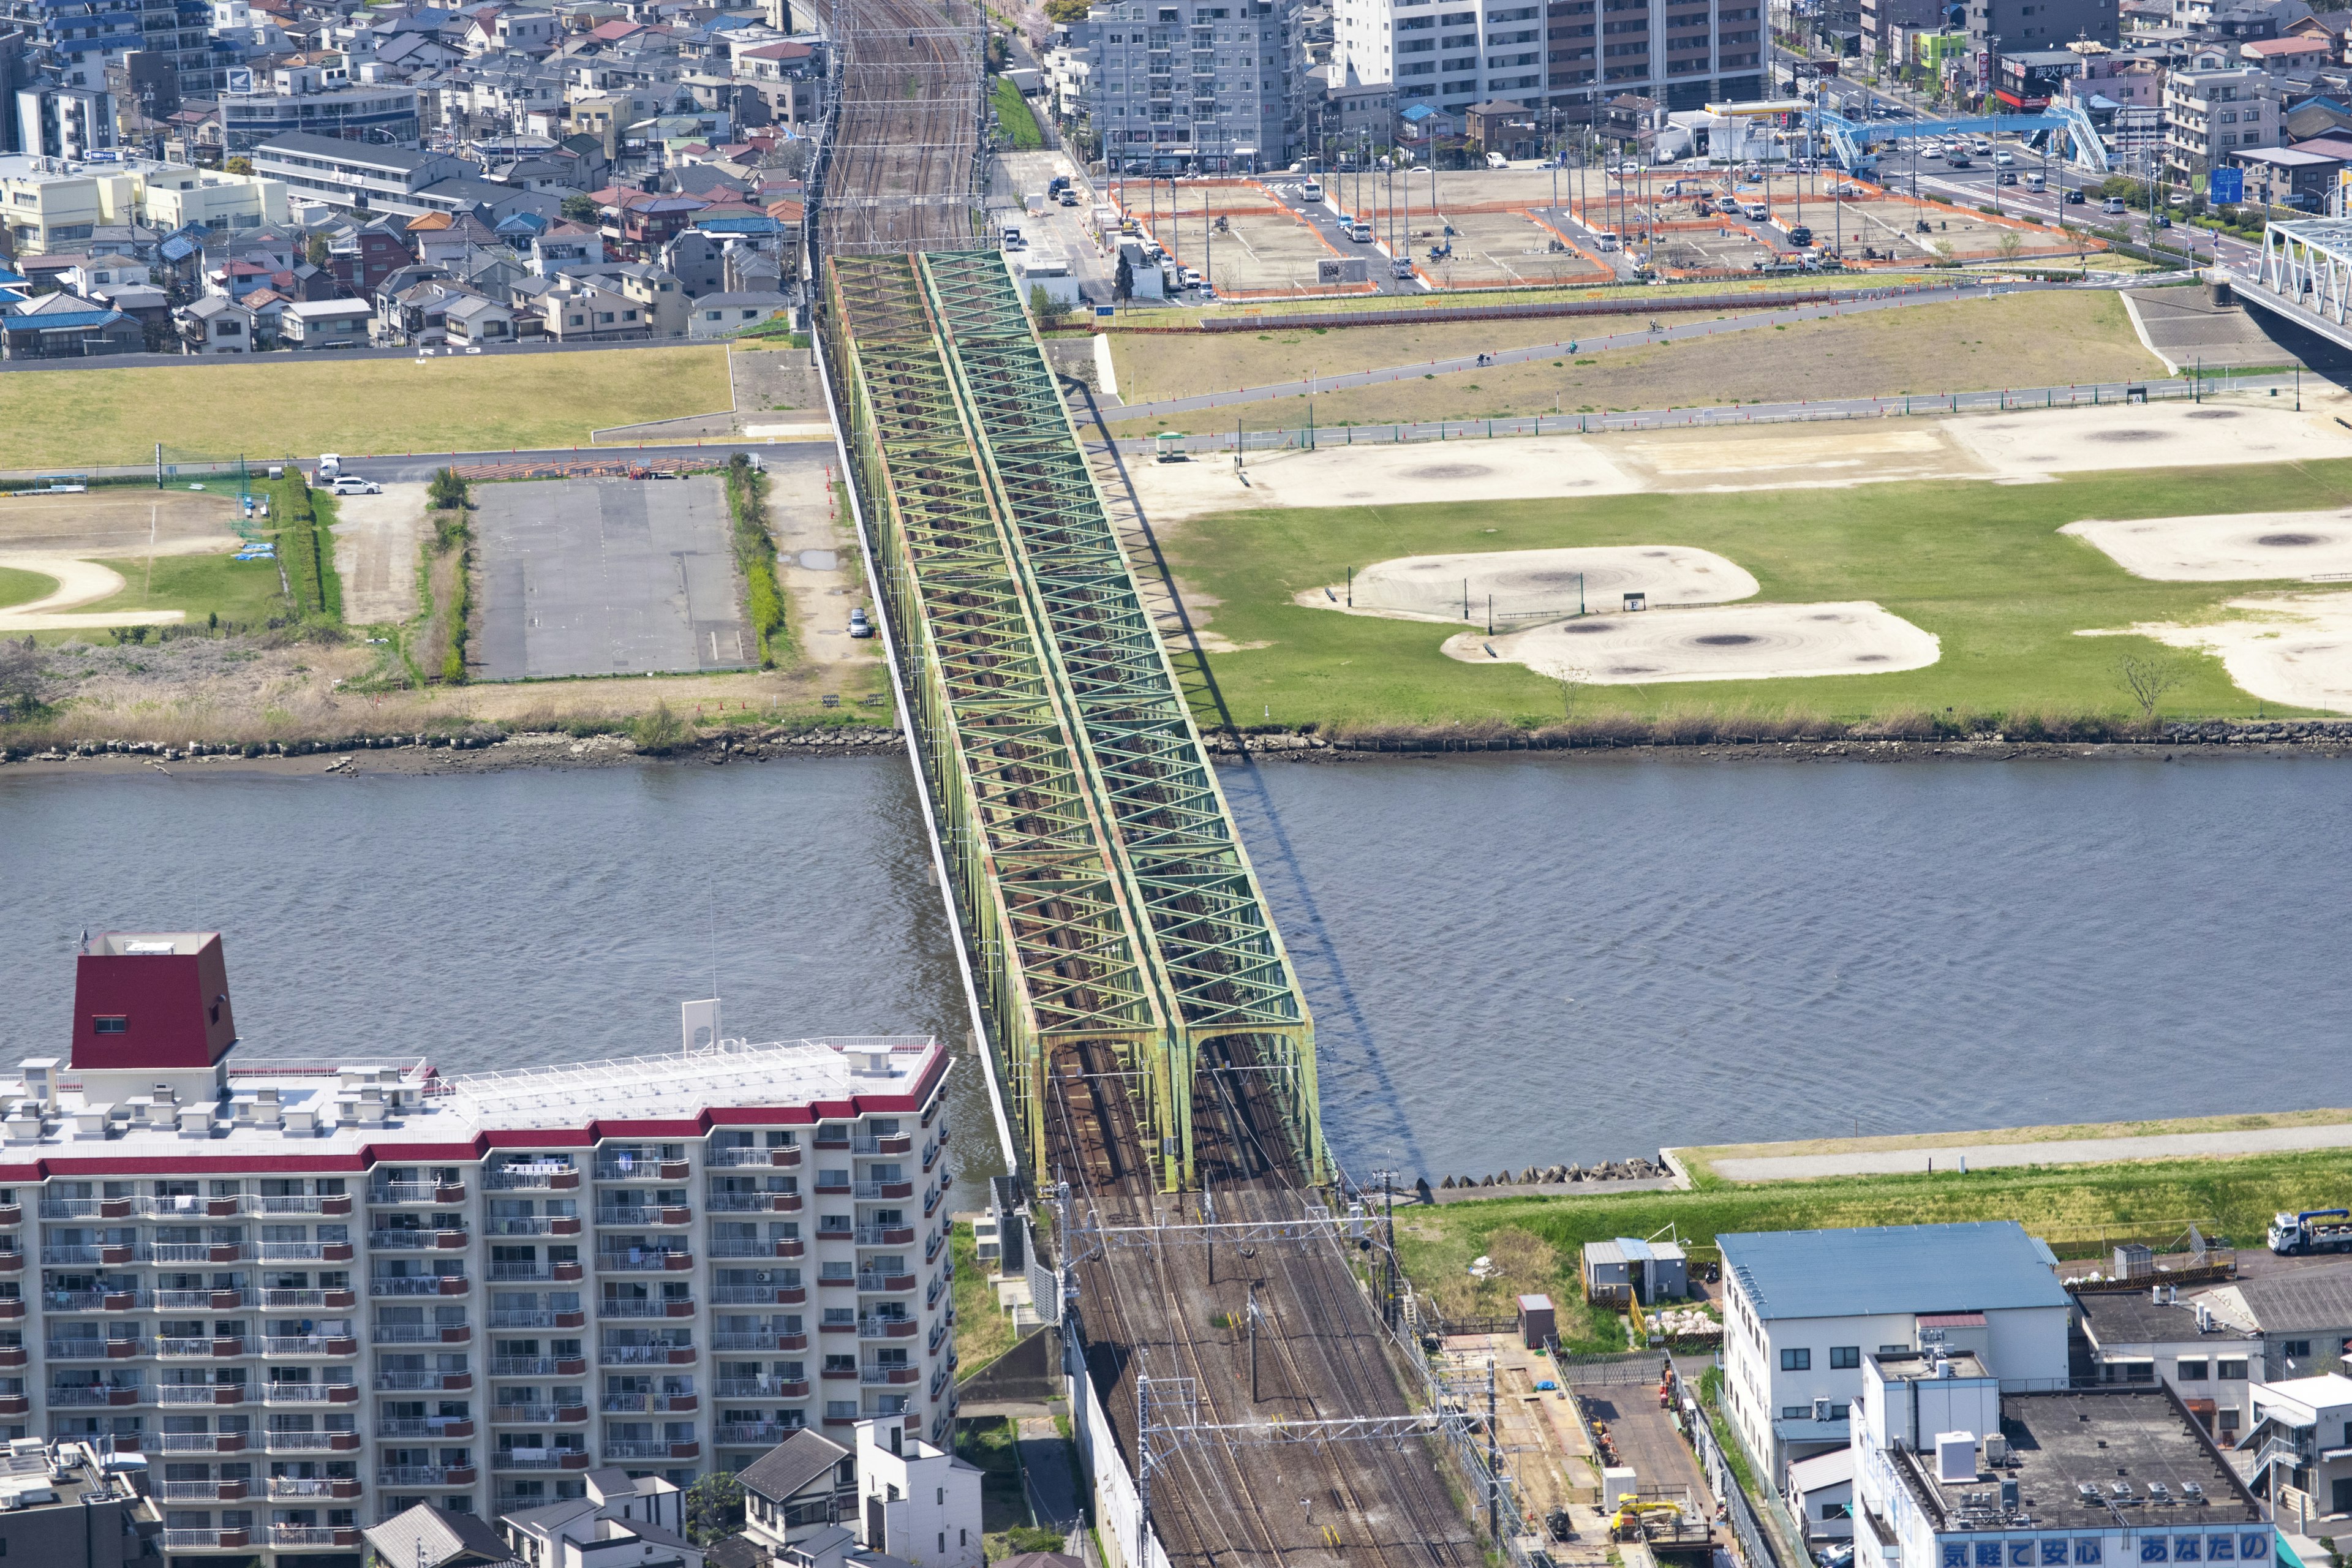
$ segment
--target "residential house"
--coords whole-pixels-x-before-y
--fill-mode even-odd
[[[693,300],[688,335],[698,338],[724,336],[788,313],[792,301],[782,292],[759,293],[713,292]]]
[[[2250,1484],[2272,1500],[2281,1519],[2310,1519],[2305,1533],[2322,1533],[2318,1520],[2352,1518],[2352,1379],[2334,1373],[2266,1384],[2252,1390],[2254,1423],[2242,1446],[2256,1450]]]
[[[2179,1300],[2177,1289],[2157,1286],[2147,1289],[2083,1291],[2076,1297],[2078,1321],[2089,1347],[2095,1377],[2104,1384],[2168,1386],[2194,1415],[2225,1445],[2235,1445],[2252,1425],[2251,1394],[2263,1380],[2265,1369],[2260,1335],[2227,1321],[2201,1302]]]
[[[2057,1281],[2053,1254],[2012,1221],[1720,1236],[1725,1300],[1724,1400],[1733,1428],[1765,1471],[1778,1479],[1788,1462],[1850,1441],[1849,1407],[1861,1393],[1864,1355],[1966,1348],[1979,1352],[2008,1380],[2063,1380],[2068,1376],[2067,1333],[2073,1301]]]
[[[1482,153],[1501,153],[1507,157],[1529,157],[1538,144],[1538,128],[1535,119],[1522,104],[1505,99],[1473,103],[1462,112],[1467,135]]]
[[[543,296],[541,306],[546,335],[561,342],[636,341],[655,335],[643,306],[623,294],[567,275]]]
[[[2273,1382],[2339,1370],[2345,1363],[2345,1347],[2352,1339],[2352,1263],[2305,1268],[2239,1280],[2201,1293],[2195,1299],[2223,1321],[2261,1335],[2263,1366],[2260,1380]]]
[[[1788,1481],[1785,1492],[1790,1512],[1802,1523],[1807,1548],[1816,1553],[1833,1543],[1853,1540],[1853,1510],[1855,1452],[1851,1445],[1792,1462],[1788,1468]]]
[[[601,265],[605,260],[603,232],[579,223],[561,222],[532,239],[530,247],[530,270],[542,276],[568,269]]]
[[[138,321],[103,303],[61,289],[11,306],[0,320],[0,343],[9,360],[93,357],[142,352],[145,347],[144,331]]]
[[[719,290],[723,286],[725,239],[696,227],[673,237],[661,249],[662,265],[676,277],[688,300]]]
[[[510,1568],[516,1560],[500,1531],[488,1521],[472,1514],[450,1510],[422,1501],[361,1532],[376,1563],[404,1568]]]
[[[2307,214],[2325,210],[2330,195],[2337,187],[2347,161],[2341,153],[2320,151],[2315,143],[2298,147],[2240,150],[2231,161],[2244,170],[2243,191],[2247,201],[2290,207]]]
[[[375,317],[372,302],[360,299],[290,303],[283,310],[279,337],[287,348],[307,350],[364,347],[371,342],[370,328]]]
[[[845,1521],[856,1521],[859,1516],[857,1472],[854,1452],[814,1429],[803,1428],[785,1437],[780,1444],[736,1473],[745,1495],[744,1535],[772,1554]]]
[[[226,295],[207,294],[175,311],[184,353],[196,355],[244,354],[257,351],[254,311]]]
[[[239,303],[251,314],[253,345],[257,351],[279,346],[284,311],[292,300],[272,288],[266,287],[250,291]]]
[[[704,1552],[683,1537],[682,1495],[676,1484],[650,1476],[633,1480],[625,1470],[617,1468],[588,1471],[583,1497],[508,1513],[500,1518],[499,1530],[512,1555],[528,1568],[572,1568],[576,1564],[634,1568],[638,1563],[671,1568],[704,1568]]]
[[[2335,62],[2338,47],[2325,37],[2289,36],[2240,44],[2239,56],[2248,65],[2277,77],[2306,73],[2313,68]]]
[[[908,1433],[900,1420],[858,1422],[855,1455],[862,1505],[860,1540],[866,1549],[923,1563],[925,1568],[985,1568],[982,1542],[982,1471],[968,1461]]]
[[[609,263],[593,275],[597,284],[615,289],[639,308],[651,334],[657,337],[682,336],[687,331],[689,303],[677,277],[665,268],[647,263]]]
[[[448,343],[477,347],[503,345],[517,341],[515,312],[512,308],[487,296],[451,300],[444,311]]]

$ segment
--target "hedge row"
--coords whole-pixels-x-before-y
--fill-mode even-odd
[[[724,471],[734,552],[745,582],[747,617],[757,639],[761,668],[773,668],[785,645],[785,605],[777,575],[775,545],[765,521],[764,502],[769,476],[751,465],[744,454],[738,452]]]

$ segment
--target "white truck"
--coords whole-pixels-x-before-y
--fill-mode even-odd
[[[318,485],[323,486],[331,484],[341,476],[341,461],[339,454],[322,454],[318,462],[314,481]]]
[[[2340,1207],[2326,1210],[2276,1213],[2266,1237],[2270,1249],[2279,1256],[2299,1256],[2320,1252],[2352,1250],[2352,1212]]]

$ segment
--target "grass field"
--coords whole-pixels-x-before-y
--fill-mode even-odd
[[[1000,1308],[986,1268],[977,1257],[971,1224],[961,1220],[951,1226],[950,1247],[954,1270],[953,1294],[957,1315],[960,1383],[980,1373],[1016,1342],[1011,1316]]]
[[[2140,345],[2119,300],[2111,293],[2037,292],[1957,303],[1913,306],[1784,326],[1743,329],[1709,341],[1647,344],[1317,395],[1314,416],[1319,426],[1674,407],[1898,394],[1922,395],[2162,376],[2162,364]],[[1329,373],[1641,329],[1644,317],[1519,321],[1363,330],[1364,349],[1348,344],[1355,331],[1280,332],[1232,338],[1112,340],[1125,402],[1276,383],[1316,370]],[[1304,388],[1299,397],[1128,424],[1129,429],[1230,430],[1237,416],[1251,428],[1294,427],[1306,420]]]
[[[223,621],[259,625],[285,612],[278,565],[267,561],[238,563],[225,555],[159,555],[150,567],[146,560],[112,560],[101,562],[125,578],[126,589],[105,600],[79,608],[85,612],[131,610],[182,610],[187,625],[202,626],[215,614]],[[43,642],[104,640],[110,634],[87,632],[37,634]]]
[[[1138,324],[1160,327],[1193,323],[1203,318],[1265,317],[1270,320],[1295,315],[1391,311],[1402,309],[1470,309],[1510,304],[1622,300],[1629,310],[1673,297],[1736,295],[1761,300],[1779,293],[1874,289],[1913,283],[1955,281],[1948,275],[1879,272],[1759,279],[1752,281],[1618,285],[1606,287],[1483,290],[1455,294],[1348,296],[1239,305],[1143,307],[1132,318]]]
[[[0,609],[34,602],[56,591],[58,584],[56,580],[40,574],[0,566]]]
[[[1510,1297],[1531,1290],[1549,1293],[1560,1310],[1562,1340],[1583,1351],[1622,1348],[1615,1319],[1585,1309],[1575,1275],[1580,1248],[1585,1241],[1624,1236],[1648,1237],[1674,1225],[1685,1245],[1706,1246],[1726,1232],[2014,1218],[2064,1257],[2089,1258],[2115,1241],[2136,1238],[2161,1246],[2192,1224],[2243,1246],[2257,1246],[2273,1212],[2303,1206],[2311,1194],[2338,1191],[2352,1175],[2352,1154],[2326,1152],[2221,1160],[2191,1160],[1814,1181],[1613,1196],[1506,1199],[1399,1211],[1396,1222],[1399,1256],[1409,1275],[1452,1316],[1508,1315]],[[1471,1258],[1484,1254],[1503,1265],[1503,1279],[1476,1282],[1465,1273]]]
[[[159,439],[174,451],[258,458],[334,451],[348,455],[586,446],[592,428],[709,412],[731,406],[725,348],[712,346],[341,362],[289,353],[249,364],[38,372],[0,380],[0,468],[57,468],[150,462]]]
[[[1008,79],[1001,76],[994,80],[991,96],[999,123],[1005,132],[1010,147],[1016,151],[1038,150],[1044,146],[1044,140],[1034,113],[1018,89]]]
[[[2200,625],[2235,614],[2221,607],[2255,584],[2163,584],[2133,577],[2092,547],[2054,530],[2079,519],[2341,508],[2352,502],[2352,461],[2087,475],[2022,486],[1948,480],[1826,489],[1379,508],[1289,510],[1226,514],[1185,522],[1167,542],[1177,573],[1211,604],[1214,632],[1247,650],[1211,656],[1231,709],[1286,724],[1560,721],[1567,699],[1559,684],[1515,664],[1465,664],[1440,654],[1444,627],[1298,608],[1292,594],[1341,580],[1349,568],[1408,554],[1589,545],[1676,544],[1719,551],[1757,576],[1763,602],[1875,601],[1941,638],[1941,659],[1925,669],[1882,676],[1580,688],[1575,715],[1753,711],[1857,720],[1894,713],[2123,714],[2129,706],[2116,670],[2121,653],[2162,654],[2150,640],[2074,636],[2077,630],[2168,621]],[[2253,714],[2264,707],[2231,683],[2217,658],[2180,655],[2191,677],[2163,703],[2166,713]]]

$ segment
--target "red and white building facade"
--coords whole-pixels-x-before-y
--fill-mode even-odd
[[[747,1464],[801,1426],[851,1442],[856,1422],[897,1415],[909,1435],[947,1445],[955,1401],[942,1047],[921,1037],[700,1043],[661,1056],[444,1078],[427,1065],[240,1060],[217,933],[107,934],[84,940],[69,1057],[27,1058],[0,1097],[0,1435],[91,1440],[146,1456],[173,1563],[219,1555],[321,1568],[360,1562],[359,1529],[423,1501],[486,1517],[582,1495],[586,1470],[614,1465],[677,1483]]]

